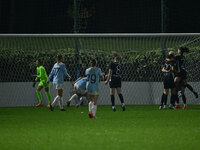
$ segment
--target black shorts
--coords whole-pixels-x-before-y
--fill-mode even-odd
[[[110,83],[109,81],[110,88],[121,88],[121,81],[113,82],[112,80]]]
[[[181,70],[176,76],[180,77],[182,81],[183,80],[187,79],[187,72],[185,70]]]
[[[164,78],[163,82],[164,86],[164,89],[170,89],[175,88],[174,79],[172,78]]]

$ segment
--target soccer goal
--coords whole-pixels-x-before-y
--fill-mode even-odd
[[[56,56],[58,53],[64,55],[64,63],[66,64],[68,73],[72,76],[72,80],[76,80],[77,76],[77,72],[80,68],[82,63],[86,63],[88,67],[89,58],[96,58],[98,65],[104,73],[108,73],[108,66],[113,61],[112,52],[117,52],[120,56],[123,70],[122,83],[122,89],[125,101],[125,103],[130,105],[135,104],[158,104],[163,90],[161,67],[168,52],[173,51],[177,52],[177,49],[181,46],[186,46],[190,49],[190,53],[185,54],[187,62],[188,81],[199,94],[200,87],[199,83],[200,79],[200,34],[183,33],[169,34],[164,34],[158,33],[160,34],[1,34],[0,37],[0,93],[0,106],[31,106],[37,103],[37,99],[35,91],[37,89],[32,88],[33,77],[36,73],[35,60],[40,58],[48,74],[50,73],[52,67],[56,61]],[[100,105],[110,105],[109,86],[101,82],[99,102]],[[64,100],[69,99],[72,90],[71,82],[66,80],[64,90]],[[186,95],[188,104],[198,104],[200,101],[194,97],[190,91],[186,89]],[[55,94],[53,86],[50,87],[53,98]],[[120,104],[120,101],[118,101],[116,96],[116,104]]]

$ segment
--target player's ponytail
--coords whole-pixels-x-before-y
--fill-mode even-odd
[[[184,52],[188,53],[189,52],[189,48],[185,47],[180,47],[179,49],[183,55]]]

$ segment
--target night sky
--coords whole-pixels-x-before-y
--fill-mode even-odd
[[[76,8],[77,12],[77,32],[82,33],[157,33],[161,32],[161,0],[96,0],[77,0],[77,4]],[[74,5],[73,0],[5,0],[0,0],[0,33],[74,33]],[[190,1],[185,2],[180,0],[172,1],[165,0],[164,21],[165,32],[172,33],[172,32],[199,33],[200,29],[199,5]]]

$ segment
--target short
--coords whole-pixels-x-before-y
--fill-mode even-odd
[[[64,88],[64,85],[62,84],[54,84],[56,83],[53,84],[56,90],[59,90]]]
[[[165,78],[163,82],[164,86],[164,89],[171,89],[175,88],[174,79],[172,78]]]
[[[183,80],[187,79],[187,72],[185,70],[181,70],[176,76],[180,77],[182,81]]]
[[[94,95],[92,96],[99,95],[99,91],[88,91],[87,94],[90,95]]]
[[[75,91],[79,94],[84,95],[86,92],[87,91],[81,88],[75,83],[74,86]]]
[[[45,88],[49,88],[50,86],[49,82],[48,84],[45,82],[40,81],[38,85],[39,86]]]
[[[121,88],[121,81],[113,81],[109,82],[110,89],[111,88]]]

